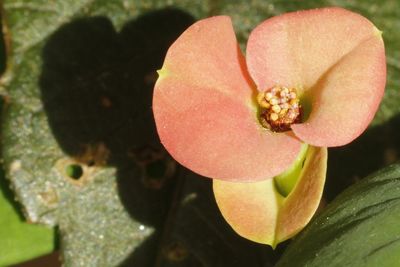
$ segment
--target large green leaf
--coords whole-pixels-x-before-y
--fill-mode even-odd
[[[398,224],[400,220],[400,164],[389,167],[364,179],[344,192],[322,212],[288,248],[276,267],[317,266],[376,266],[389,267],[398,266],[400,262],[400,228]]]
[[[216,209],[208,209],[213,201],[206,192],[210,183],[201,183],[191,176],[175,180],[174,164],[166,155],[157,139],[151,113],[151,92],[155,77],[155,70],[160,68],[166,50],[172,42],[194,19],[219,14],[231,15],[239,41],[244,49],[249,32],[262,20],[283,12],[329,5],[338,5],[360,12],[373,21],[384,33],[389,64],[387,93],[374,123],[380,125],[399,113],[400,94],[398,90],[399,50],[400,36],[398,32],[400,3],[396,0],[372,1],[317,0],[313,1],[216,0],[202,1],[166,0],[68,0],[62,1],[30,0],[24,1],[6,0],[4,6],[11,43],[7,73],[0,82],[0,91],[7,95],[9,103],[3,122],[3,153],[7,176],[11,181],[17,197],[22,204],[30,221],[60,227],[62,256],[67,266],[112,266],[122,263],[128,266],[145,266],[155,262],[159,265],[183,266],[193,263],[209,266],[243,266],[246,257],[251,259],[249,266],[268,265],[272,261],[268,255],[272,252],[257,248],[260,253],[245,252],[241,257],[239,253],[253,248],[253,244],[235,239],[220,216],[209,221]],[[187,246],[189,253],[188,261],[169,261],[163,245],[167,247],[176,239]],[[188,203],[185,192],[190,196],[194,189],[198,195],[209,196],[208,202],[203,197]],[[207,235],[218,235],[209,242]],[[221,260],[216,265],[215,256]],[[361,159],[366,155],[358,152]]]

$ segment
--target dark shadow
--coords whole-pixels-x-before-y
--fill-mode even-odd
[[[150,249],[158,246],[160,231],[168,211],[176,180],[163,178],[172,176],[175,164],[170,160],[160,144],[156,132],[151,109],[152,90],[157,77],[156,70],[161,68],[167,49],[172,43],[194,20],[188,13],[175,9],[164,9],[148,13],[124,25],[119,34],[114,28],[109,19],[102,17],[95,17],[79,19],[63,26],[52,35],[43,50],[43,69],[40,79],[41,96],[51,129],[60,146],[67,154],[76,159],[82,164],[115,166],[117,170],[118,187],[121,200],[133,218],[142,223],[156,228],[156,234],[144,243],[142,248],[136,248],[132,263],[140,262],[139,266],[146,266],[155,260],[157,249]],[[147,256],[143,257],[143,251],[147,251]],[[148,262],[143,265],[143,258]]]
[[[160,154],[165,155],[158,139],[152,117],[151,104],[152,90],[156,77],[156,70],[161,68],[168,46],[195,20],[189,15],[176,9],[166,9],[149,13],[125,25],[118,34],[109,20],[103,17],[96,17],[80,19],[62,27],[50,38],[43,51],[43,70],[40,81],[41,95],[52,131],[62,149],[69,155],[88,165],[111,165],[117,167],[121,196],[131,214],[144,223],[154,225],[159,219],[150,217],[161,212],[149,212],[144,216],[142,210],[147,210],[146,204],[136,205],[141,199],[146,199],[154,193],[158,199],[160,192],[149,187],[145,190],[142,179],[136,179],[139,175],[136,168],[131,167],[139,162],[144,165]],[[131,207],[130,203],[135,203],[135,207]],[[165,158],[160,156],[160,161]]]
[[[38,258],[33,259],[26,262],[11,266],[12,267],[41,267],[45,266],[56,267],[61,267],[62,265],[60,258],[60,255],[58,251],[56,251],[52,253],[47,255],[42,256]]]

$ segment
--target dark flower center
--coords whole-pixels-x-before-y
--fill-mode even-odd
[[[274,86],[272,88],[258,94],[257,101],[261,109],[260,116],[260,121],[262,126],[274,132],[282,132],[290,130],[292,124],[301,122],[301,116],[302,110],[297,93],[295,88],[289,88],[281,86]]]

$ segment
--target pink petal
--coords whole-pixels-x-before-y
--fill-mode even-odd
[[[308,120],[305,123],[291,126],[296,135],[307,143],[319,146],[338,146],[347,144],[359,136],[368,126],[377,110],[383,95],[386,79],[386,75],[381,75],[382,71],[386,74],[384,50],[382,41],[379,37],[373,36],[344,57],[330,70],[325,75],[314,88],[315,92],[313,103],[313,109]]]
[[[306,159],[304,166],[296,185],[290,194],[285,198],[280,195],[276,189],[273,180],[268,180],[259,182],[245,183],[236,183],[214,180],[213,185],[214,195],[219,208],[224,218],[238,234],[250,240],[261,243],[270,245],[274,247],[279,243],[291,238],[307,225],[317,209],[322,195],[326,175],[327,157],[327,148],[310,147]]]
[[[254,96],[253,85],[246,71],[245,61],[239,49],[229,17],[221,16],[199,21],[186,30],[170,48],[154,90],[153,109],[157,128],[161,141],[171,155],[180,163],[193,171],[205,176],[228,180],[258,180],[270,178],[282,172],[296,157],[300,149],[300,141],[291,134],[276,134],[268,132],[259,124],[254,103]]]
[[[237,183],[218,180],[213,180],[213,189],[215,198],[218,206],[224,218],[235,231],[240,235],[255,242],[271,245],[275,243],[275,230],[277,226],[277,219],[281,202],[283,198],[276,190],[273,179],[268,180],[248,183]]]
[[[293,130],[298,137],[307,143],[318,146],[337,146],[347,144],[361,134],[373,117],[383,94],[386,73],[384,47],[379,32],[372,23],[362,16],[340,8],[325,8],[291,13],[269,19],[254,29],[249,39],[247,51],[247,61],[250,72],[257,85],[259,90],[264,90],[277,84],[286,86],[299,88],[304,98],[311,101],[312,108],[310,116],[306,123],[292,126]]]

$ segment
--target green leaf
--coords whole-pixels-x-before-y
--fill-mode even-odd
[[[400,165],[398,164],[384,169],[364,179],[348,189],[340,195],[316,218],[312,222],[300,236],[295,239],[285,252],[276,267],[315,266],[378,266],[387,267],[397,266],[400,261],[400,228],[397,224],[400,220]]]
[[[4,178],[4,174],[1,170],[0,177],[0,260],[0,266],[7,266],[49,253],[54,250],[54,229],[47,227],[26,223],[19,211],[18,212],[16,203],[12,201],[12,193],[8,188],[9,185]]]

